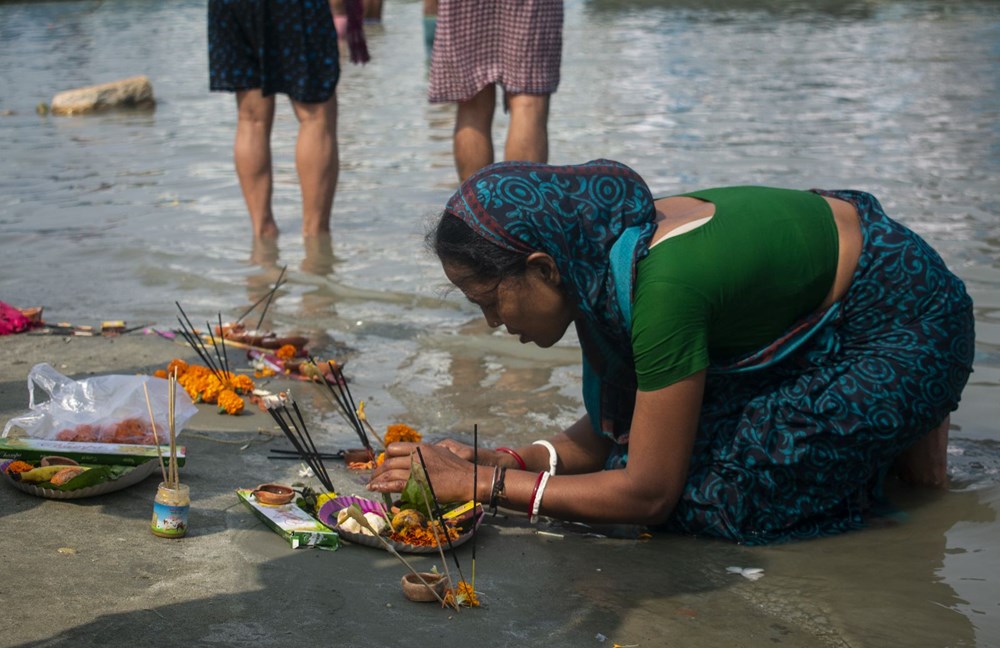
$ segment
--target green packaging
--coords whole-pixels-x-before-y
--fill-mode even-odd
[[[71,458],[82,464],[137,466],[158,457],[157,446],[150,445],[81,442],[53,440],[27,437],[2,437],[0,441],[0,459],[19,459],[34,463],[46,456],[55,455]],[[185,463],[185,447],[178,447],[177,462],[180,467]],[[169,456],[169,446],[159,446],[164,459]]]
[[[251,489],[237,489],[236,494],[267,526],[287,540],[293,549],[304,547],[314,547],[335,551],[340,545],[339,535],[294,503],[279,505],[267,505],[257,502]]]

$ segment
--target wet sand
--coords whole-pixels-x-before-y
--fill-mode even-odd
[[[0,554],[4,562],[2,645],[221,645],[458,646],[473,642],[486,646],[829,646],[984,646],[997,639],[994,610],[961,609],[992,602],[982,573],[966,575],[982,588],[957,592],[943,577],[942,564],[979,552],[975,565],[996,565],[996,547],[974,522],[995,520],[997,502],[964,492],[903,494],[907,519],[836,538],[765,548],[748,548],[721,542],[663,535],[646,540],[595,536],[592,530],[548,521],[536,529],[516,513],[486,518],[476,541],[475,581],[484,606],[459,612],[404,599],[399,582],[406,569],[385,551],[346,543],[336,552],[296,548],[264,526],[237,498],[233,490],[268,481],[290,483],[297,479],[295,462],[268,460],[269,447],[286,447],[268,416],[256,410],[238,417],[220,416],[204,404],[181,435],[189,457],[181,478],[192,490],[190,532],[184,539],[157,539],[148,529],[157,478],[113,494],[72,501],[44,500],[4,486],[0,489]],[[149,372],[176,357],[194,359],[188,349],[157,337],[73,338],[24,335],[0,337],[0,420],[27,411],[26,377],[33,364],[45,361],[75,379],[93,374]],[[330,461],[337,492],[365,494],[357,476]],[[417,569],[443,571],[437,555],[407,557]],[[465,580],[472,578],[472,546],[456,549]],[[765,575],[756,582],[727,570],[731,567],[762,567]],[[958,552],[954,551],[957,520],[971,520]]]

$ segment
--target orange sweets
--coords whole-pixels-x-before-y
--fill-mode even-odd
[[[13,474],[17,473],[26,472],[33,469],[32,465],[26,462],[19,460],[15,460],[8,465],[4,471],[8,474]]]

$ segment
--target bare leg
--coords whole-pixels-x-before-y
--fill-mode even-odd
[[[947,446],[950,417],[946,417],[944,421],[903,453],[896,461],[895,468],[901,480],[912,484],[937,488],[946,488],[948,484],[947,473]]]
[[[382,17],[383,0],[364,0],[363,4],[364,8],[364,17],[366,20],[381,21]]]
[[[272,238],[278,236],[278,228],[274,219],[271,207],[273,184],[270,138],[275,109],[275,96],[264,97],[259,88],[237,92],[238,117],[234,149],[235,167],[251,219],[254,238]]]
[[[460,180],[464,180],[478,170],[494,161],[494,154],[491,130],[496,98],[494,85],[489,85],[468,101],[458,103],[453,144],[453,152]]]
[[[515,160],[541,162],[548,162],[548,144],[547,125],[549,109],[549,95],[539,95],[520,94],[508,96],[508,106],[510,113],[510,120],[505,149],[505,160]]]
[[[335,94],[324,103],[303,103],[292,100],[292,104],[300,124],[296,145],[296,166],[301,187],[303,215],[303,236],[312,236],[330,233],[330,220],[339,173],[339,159],[337,135],[337,98]]]

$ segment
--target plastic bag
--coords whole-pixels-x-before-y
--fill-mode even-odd
[[[34,365],[28,376],[29,413],[10,419],[5,425],[1,437],[8,437],[14,428],[19,428],[32,438],[129,443],[152,443],[146,395],[147,389],[158,439],[162,445],[168,441],[168,381],[158,377],[137,375],[111,375],[97,376],[77,381],[63,375],[46,363]],[[185,389],[176,389],[174,419],[176,433],[198,411]],[[48,394],[49,400],[37,403],[35,389],[36,385]],[[88,431],[84,438],[77,438],[75,431]]]

